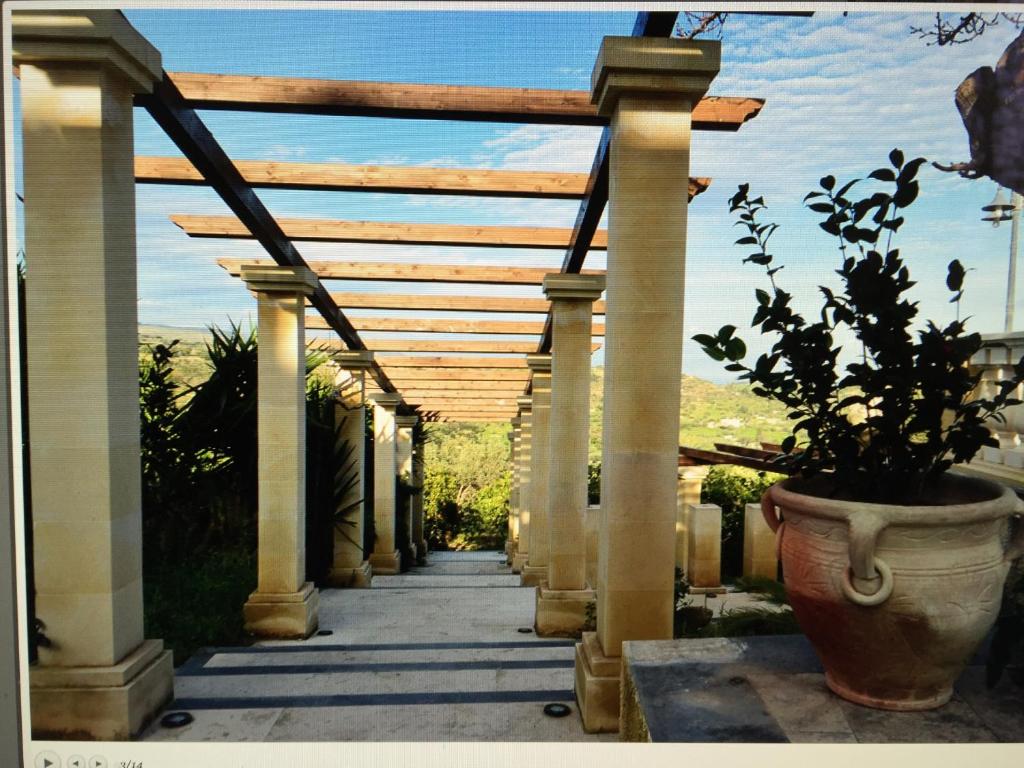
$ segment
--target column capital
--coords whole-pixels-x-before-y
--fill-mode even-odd
[[[720,42],[708,40],[685,40],[670,38],[608,36],[603,39],[591,78],[592,90],[592,102],[598,105],[599,114],[607,116],[613,113],[619,98],[624,93],[675,96],[695,102],[701,98],[720,69]]]
[[[547,299],[553,301],[570,299],[596,301],[605,289],[606,280],[604,275],[553,273],[544,276],[542,285],[543,291]]]
[[[346,351],[339,351],[331,353],[331,358],[342,370],[366,370],[373,366],[375,361],[373,352],[369,350],[350,350]]]
[[[510,419],[510,423],[513,429],[519,429],[521,425],[521,420],[520,416],[515,416]]]
[[[163,75],[160,52],[131,25],[119,10],[20,10],[12,13],[12,33],[15,64],[93,64],[111,69],[127,80],[135,93],[150,93],[155,82],[161,80]]]
[[[527,364],[533,374],[550,374],[551,370],[551,354],[545,353],[543,354],[540,353],[536,354],[530,354],[526,355]]]
[[[375,405],[393,411],[401,403],[403,398],[400,394],[396,393],[379,392],[368,395],[368,399]]]
[[[517,404],[521,412],[528,412],[532,410],[532,396],[523,395],[516,398]]]
[[[411,428],[415,426],[419,419],[418,415],[398,415],[396,418],[396,426],[399,428]]]
[[[710,467],[709,465],[692,465],[690,466],[680,466],[678,469],[678,476],[680,479],[687,480],[701,479],[705,478],[708,474]]]
[[[308,296],[314,292],[318,282],[316,275],[307,267],[288,267],[276,265],[253,265],[242,266],[240,275],[249,290],[255,293],[301,293]]]

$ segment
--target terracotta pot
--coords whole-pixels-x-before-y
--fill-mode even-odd
[[[947,474],[932,491],[939,503],[929,506],[895,506],[828,499],[823,477],[811,482],[792,477],[773,486],[762,497],[762,510],[769,525],[775,532],[788,595],[797,620],[825,666],[827,685],[841,697],[871,707],[895,710],[920,710],[938,707],[948,701],[957,678],[997,618],[1010,561],[1024,553],[1024,522],[1017,521],[1012,541],[1010,518],[1024,510],[1024,505],[1010,489],[990,482]]]

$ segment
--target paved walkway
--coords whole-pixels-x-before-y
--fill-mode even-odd
[[[320,626],[332,634],[298,642],[268,642],[244,648],[216,648],[199,654],[176,671],[175,701],[168,711],[186,710],[194,715],[195,723],[175,731],[154,724],[141,737],[148,741],[616,741],[618,736],[584,734],[573,695],[573,641],[545,640],[516,630],[534,625],[534,590],[519,587],[519,578],[504,565],[504,556],[496,552],[431,553],[428,565],[398,576],[375,576],[372,589],[321,591]],[[556,719],[543,714],[543,705],[554,701],[571,705],[570,716]]]

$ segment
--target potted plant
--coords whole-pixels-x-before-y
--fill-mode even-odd
[[[1010,522],[1023,508],[1015,493],[1000,485],[947,472],[953,464],[970,460],[981,446],[995,444],[986,423],[1020,401],[1011,397],[1024,379],[1024,359],[1015,366],[1009,379],[995,384],[992,397],[976,397],[979,378],[967,365],[981,345],[980,334],[967,333],[959,315],[965,269],[956,259],[948,265],[947,283],[958,318],[942,328],[930,322],[914,328],[918,306],[904,295],[914,284],[892,240],[903,223],[903,211],[918,196],[917,172],[925,159],[905,160],[896,149],[888,156],[892,165],[871,172],[873,190],[859,198],[852,193],[864,180],[841,184],[829,175],[804,199],[810,210],[823,215],[820,227],[839,241],[841,292],[822,287],[823,307],[812,323],[791,307],[791,295],[778,287],[768,243],[778,225],[758,220],[766,204],[743,184],[729,203],[747,234],[736,241],[754,251],[743,260],[765,267],[771,291],[757,290],[753,326],[778,339],[751,367],[742,362],[747,350],[732,326],[694,337],[707,354],[752,383],[754,394],[780,401],[789,408],[794,432],[783,441],[778,470],[793,476],[772,486],[761,499],[764,516],[777,535],[788,595],[798,621],[824,664],[828,686],[842,697],[869,706],[898,710],[932,709],[948,701],[955,680],[996,619],[1009,562],[1024,551],[1024,524]],[[852,343],[856,359],[842,364],[842,342]]]

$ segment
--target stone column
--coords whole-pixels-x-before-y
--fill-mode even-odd
[[[517,447],[515,437],[515,417],[510,422],[510,429],[508,434],[509,448],[509,465],[511,469],[511,475],[508,505],[507,532],[506,541],[504,549],[507,563],[511,563],[515,536],[514,532],[516,512],[516,494],[515,459]]]
[[[412,528],[413,542],[416,546],[417,558],[417,564],[426,565],[428,546],[424,536],[423,509],[425,473],[425,462],[424,445],[414,445],[413,470],[413,485],[419,490],[412,498]]]
[[[418,418],[414,415],[401,415],[396,417],[396,467],[398,479],[405,484],[414,485],[413,468],[413,452],[412,433]],[[410,565],[417,561],[417,546],[413,537],[412,508],[413,497],[409,496],[404,499],[403,508],[396,510],[396,519],[404,525],[402,536],[408,543],[410,560]]]
[[[396,548],[396,501],[395,497],[397,465],[396,452],[396,409],[402,397],[395,393],[376,393],[370,397],[374,405],[374,500],[375,548],[369,559],[374,574],[393,575],[401,571],[401,554]]]
[[[118,12],[117,11],[13,11],[14,63],[20,65],[25,225],[31,485],[37,617],[50,644],[39,648],[39,661],[29,671],[33,737],[125,740],[136,734],[173,695],[171,655],[160,640],[145,639],[143,628],[141,487],[133,120],[133,94],[149,92],[162,75],[160,54]]]
[[[312,293],[318,281],[312,270],[272,265],[242,266],[241,278],[258,299],[258,391],[257,410],[258,432],[258,584],[244,608],[245,628],[259,637],[304,638],[312,634],[318,626],[318,592],[305,577],[306,495],[305,298]]]
[[[722,594],[727,592],[721,584],[721,557],[722,511],[719,506],[712,504],[697,504],[688,506],[689,540],[688,566],[686,572],[690,594]]]
[[[604,289],[605,281],[602,275],[548,274],[543,281],[544,294],[552,303],[551,403],[549,420],[548,535],[549,546],[547,580],[538,586],[536,601],[536,633],[541,636],[577,636],[595,599],[594,585],[587,583],[585,515],[588,504],[588,457],[589,441],[592,305]]]
[[[687,573],[689,550],[689,507],[700,503],[703,482],[707,475],[709,470],[707,466],[684,466],[678,468],[676,538],[676,554],[675,565],[683,574]]]
[[[547,578],[547,567],[549,550],[548,529],[548,519],[550,459],[549,428],[551,385],[551,354],[546,354],[527,355],[527,362],[532,372],[531,417],[532,441],[530,463],[530,538],[526,564],[522,567],[521,586],[537,586]]]
[[[532,396],[521,396],[516,400],[519,407],[520,431],[520,449],[517,457],[519,480],[519,536],[512,566],[513,573],[521,573],[527,562],[529,547],[531,512],[531,501],[530,497],[532,440]]]
[[[776,551],[776,541],[774,532],[768,527],[759,504],[747,504],[745,508],[743,550],[743,576],[776,580],[778,576],[778,559]]]
[[[598,583],[597,575],[598,571],[599,547],[600,505],[591,505],[587,508],[585,520],[585,529],[587,560],[586,567],[587,583],[593,585]]]
[[[367,511],[364,495],[366,410],[365,401],[365,371],[373,365],[373,353],[366,350],[335,352],[332,357],[340,369],[337,380],[338,396],[335,407],[335,426],[339,450],[347,450],[346,458],[339,469],[339,479],[347,476],[350,484],[345,488],[340,504],[344,517],[334,522],[334,556],[327,582],[331,587],[350,587],[365,588],[371,586],[372,572],[363,544]]]
[[[510,496],[510,509],[508,555],[508,563],[511,565],[518,550],[521,500],[521,479],[520,475],[519,458],[522,448],[521,416],[516,416],[511,419],[512,430],[510,435],[512,444],[511,453],[511,464],[512,478]]]
[[[576,691],[585,728],[589,731],[617,731],[622,641],[672,638],[679,415],[691,112],[719,69],[719,42],[653,38],[606,37],[592,75],[593,97],[600,113],[610,117],[607,293],[600,544],[596,633],[586,633],[577,648]]]

